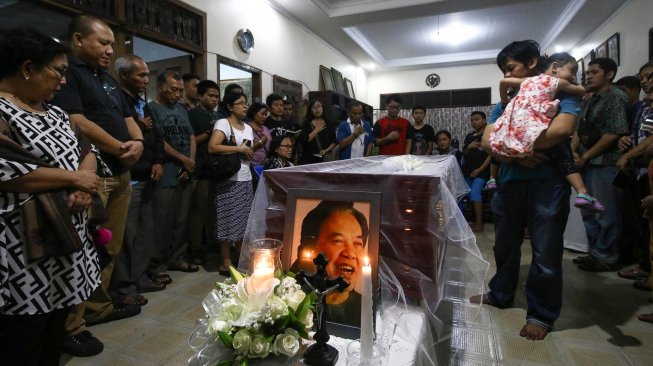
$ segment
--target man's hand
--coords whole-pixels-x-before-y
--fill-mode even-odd
[[[587,159],[584,157],[577,154],[574,154],[574,164],[580,167],[582,167],[586,165],[587,163]]]
[[[616,165],[617,169],[625,172],[627,170],[628,166],[629,159],[624,155],[623,155],[617,160]]]
[[[619,151],[623,152],[624,151],[631,147],[632,140],[630,136],[622,136],[618,141],[618,147]]]
[[[91,194],[81,191],[77,190],[69,193],[67,201],[67,206],[71,214],[76,214],[86,210],[90,207],[92,200]]]
[[[163,168],[162,164],[158,163],[156,163],[152,165],[151,170],[151,178],[154,182],[158,182],[159,181],[163,174]]]
[[[470,177],[473,178],[477,177],[482,171],[480,168],[479,168],[472,170],[470,173]]]
[[[471,150],[480,148],[481,146],[481,141],[477,140],[475,140],[467,145],[467,149]]]
[[[547,156],[543,153],[535,152],[532,156],[528,157],[520,158],[516,158],[515,157],[514,162],[525,167],[530,168],[534,168],[541,163],[549,160]]]
[[[400,136],[399,132],[395,131],[391,131],[386,137],[389,141],[394,141],[398,140]]]
[[[128,141],[121,144],[121,150],[122,154],[118,156],[118,158],[124,166],[128,167],[136,163],[140,158],[144,149],[144,144],[140,141]]]
[[[361,125],[357,125],[352,133],[357,137],[365,133],[365,131],[364,129]]]
[[[190,173],[194,172],[194,171],[196,167],[196,162],[188,157],[183,157],[185,158],[181,161],[183,166],[186,171]]]

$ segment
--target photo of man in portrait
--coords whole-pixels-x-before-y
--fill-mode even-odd
[[[332,278],[342,276],[350,285],[342,292],[334,291],[328,294],[326,298],[327,307],[326,312],[327,321],[360,327],[360,317],[361,295],[355,288],[360,279],[364,258],[367,254],[367,244],[369,233],[368,220],[364,214],[353,206],[355,202],[323,200],[305,215],[301,225],[300,244],[296,251],[296,257],[290,271],[297,272],[302,269],[308,272],[313,272],[312,261],[319,253],[323,253],[328,258],[329,262],[326,268],[328,276]]]

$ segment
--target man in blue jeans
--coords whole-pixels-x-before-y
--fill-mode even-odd
[[[500,163],[499,185],[492,201],[495,225],[495,241],[494,252],[497,270],[489,284],[490,291],[486,294],[474,296],[469,301],[505,308],[513,304],[518,282],[521,254],[520,248],[524,238],[524,226],[529,228],[533,255],[525,288],[528,307],[526,323],[520,332],[521,336],[531,340],[542,340],[552,328],[555,321],[559,316],[562,303],[562,268],[563,234],[569,212],[570,187],[554,165],[548,162],[544,154],[536,152],[532,157],[515,159],[496,156]],[[497,57],[497,63],[505,77],[530,77],[538,74],[539,46],[536,41],[515,41],[504,48]],[[580,112],[580,100],[575,97],[560,95],[560,111],[554,118],[559,128],[545,130],[535,144],[536,150],[546,149],[568,140],[573,132],[576,118]],[[493,129],[492,123],[484,130],[483,147],[490,152],[489,136]],[[501,113],[504,106],[499,102],[491,115],[490,123],[494,122]]]

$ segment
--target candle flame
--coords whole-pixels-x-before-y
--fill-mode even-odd
[[[364,257],[364,264],[365,266],[369,266],[370,265],[369,261],[369,257],[365,256],[367,257]]]
[[[311,259],[312,257],[312,251],[310,250],[305,250],[304,253],[304,258],[307,259]]]

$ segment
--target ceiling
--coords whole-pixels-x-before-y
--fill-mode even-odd
[[[493,62],[501,48],[514,40],[531,39],[540,42],[543,51],[548,53],[567,51],[579,59],[590,50],[577,48],[598,28],[630,0],[382,0],[268,0],[275,8],[321,38],[330,45],[370,72],[488,63]]]

